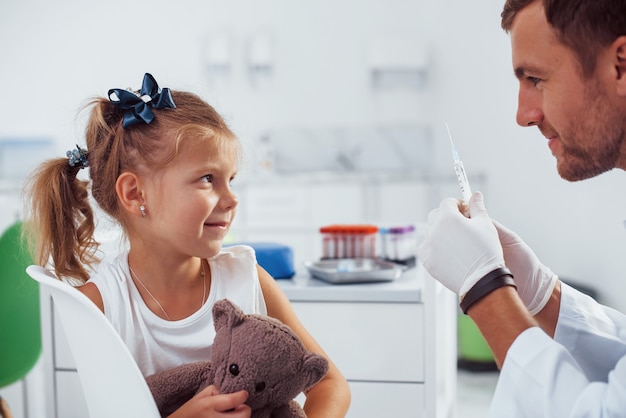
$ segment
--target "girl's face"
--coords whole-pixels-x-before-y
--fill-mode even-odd
[[[161,246],[166,254],[210,258],[220,251],[222,242],[229,230],[235,217],[238,201],[231,188],[231,182],[237,173],[237,145],[234,140],[227,140],[218,145],[216,140],[211,144],[206,141],[183,141],[178,154],[171,165],[165,168],[160,176],[150,184],[145,204],[147,215],[145,219],[151,221],[152,237],[151,246]]]

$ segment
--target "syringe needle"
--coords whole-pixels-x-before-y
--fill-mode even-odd
[[[451,145],[451,147],[453,158],[455,162],[459,161],[459,157],[454,145],[450,131],[449,127],[447,123],[445,123],[446,128],[449,138]]]
[[[450,132],[450,130],[446,122],[446,127],[450,141],[454,163],[455,172],[456,174],[465,204],[468,205],[472,193],[469,184],[464,168],[463,164],[459,157],[454,145]]]

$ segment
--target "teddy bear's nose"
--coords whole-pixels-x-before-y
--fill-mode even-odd
[[[256,382],[255,388],[256,392],[260,392],[264,390],[266,386],[265,382],[258,382],[257,384]]]
[[[229,366],[229,370],[230,372],[233,376],[237,376],[239,373],[239,368],[237,364],[232,364]]]

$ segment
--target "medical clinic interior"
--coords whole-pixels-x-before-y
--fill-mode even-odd
[[[88,350],[126,360],[124,348],[114,338],[80,351],[72,343],[72,322],[58,310],[64,299],[53,297],[54,288],[37,283],[24,270],[34,263],[19,234],[25,211],[22,189],[31,172],[43,161],[84,146],[85,106],[93,97],[106,96],[110,88],[139,87],[144,73],[151,73],[162,87],[194,92],[213,106],[224,118],[243,146],[241,165],[232,187],[239,201],[236,217],[223,245],[244,243],[255,248],[258,263],[274,277],[302,322],[347,379],[352,396],[348,417],[471,418],[486,416],[499,374],[488,346],[471,320],[459,308],[457,297],[427,274],[416,255],[428,215],[445,197],[463,198],[456,172],[454,155],[462,162],[471,190],[483,192],[489,215],[516,231],[563,281],[588,292],[610,307],[626,312],[625,292],[626,198],[619,187],[623,171],[572,184],[560,178],[545,140],[538,131],[516,125],[517,85],[511,64],[510,37],[500,27],[501,0],[470,2],[462,0],[233,0],[131,1],[25,0],[0,2],[0,234],[0,400],[4,418],[95,418],[90,392],[137,391],[125,367],[119,375],[85,376],[76,360]],[[112,258],[125,242],[117,224],[103,217],[95,229],[103,259]],[[95,328],[82,330],[83,342],[100,334]]]

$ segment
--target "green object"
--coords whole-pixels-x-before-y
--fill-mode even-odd
[[[491,350],[477,327],[471,318],[466,315],[460,315],[458,318],[458,358],[464,360],[474,362],[493,362],[494,358]]]
[[[0,387],[4,387],[21,379],[30,371],[40,357],[42,350],[40,316],[39,285],[26,274],[25,268],[33,263],[27,247],[21,238],[21,222],[17,222],[8,228],[0,238]]]

